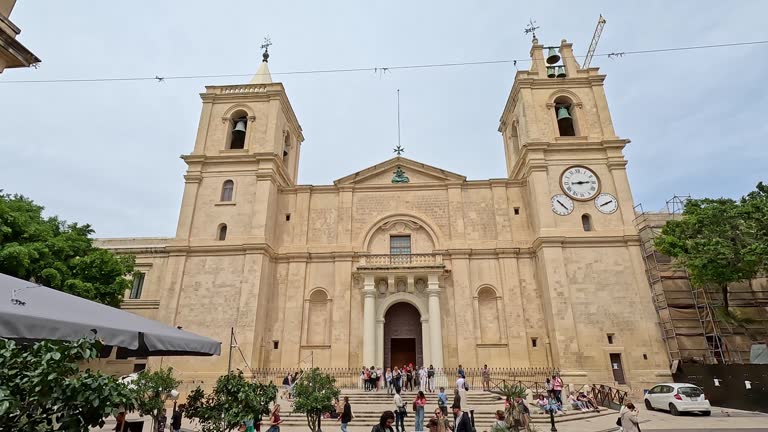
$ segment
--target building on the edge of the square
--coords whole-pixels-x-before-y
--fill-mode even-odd
[[[299,185],[297,175],[304,135],[282,84],[272,82],[266,60],[249,84],[206,87],[194,149],[182,158],[188,164],[176,238],[100,239],[99,244],[114,251],[136,254],[140,276],[122,308],[222,341],[226,348],[234,326],[240,350],[253,368],[292,368],[309,365],[336,368],[412,363],[448,367],[557,367],[570,383],[627,383],[635,387],[670,379],[668,361],[646,277],[623,150],[629,141],[615,133],[603,87],[605,77],[595,68],[581,69],[568,42],[559,45],[560,64],[548,65],[544,47],[534,40],[530,70],[518,71],[500,120],[508,177],[477,180],[399,156],[339,178],[331,185]],[[227,355],[211,358],[168,358],[156,361],[173,366],[184,379],[210,379],[227,371]]]

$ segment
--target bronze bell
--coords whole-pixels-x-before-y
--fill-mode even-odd
[[[240,132],[245,133],[246,131],[246,125],[244,120],[238,120],[233,130],[233,132]]]
[[[561,58],[559,54],[557,54],[556,49],[557,48],[551,47],[548,50],[548,55],[546,59],[546,63],[550,65],[553,65],[559,62]]]
[[[559,78],[565,78],[566,76],[566,74],[564,66],[558,66],[557,68],[557,72],[556,77]]]
[[[547,77],[550,78],[555,78],[556,76],[556,67],[552,66],[548,66],[547,69]]]
[[[557,115],[557,119],[558,121],[562,119],[572,119],[572,118],[567,107],[565,106],[561,106],[558,108]]]

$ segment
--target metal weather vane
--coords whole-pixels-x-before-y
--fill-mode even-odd
[[[524,30],[524,34],[532,34],[533,39],[537,39],[535,31],[541,27],[539,26],[535,26],[536,21],[531,18],[528,24]]]

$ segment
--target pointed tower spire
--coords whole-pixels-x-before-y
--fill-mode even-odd
[[[268,62],[269,56],[268,48],[272,45],[270,38],[266,37],[263,44],[261,46],[264,50],[262,63],[253,78],[251,79],[250,84],[268,84],[273,82],[271,76],[268,66]]]

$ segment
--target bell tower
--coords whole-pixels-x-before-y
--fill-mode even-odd
[[[666,359],[655,323],[657,319],[646,280],[639,237],[634,226],[634,204],[627,176],[623,149],[630,141],[617,136],[613,126],[603,85],[606,77],[595,67],[581,68],[573,54],[572,45],[563,39],[559,46],[542,46],[534,36],[529,70],[518,72],[500,120],[499,132],[503,135],[508,177],[520,185],[524,209],[528,214],[537,274],[536,287],[542,299],[547,335],[546,343],[554,366],[563,369],[563,375],[588,372],[597,374],[621,367],[637,375],[666,368]],[[612,312],[634,317],[631,324],[618,323],[601,313],[600,301],[613,305]],[[631,352],[612,342],[604,343],[606,333],[634,344]]]
[[[614,130],[603,86],[606,75],[600,75],[597,67],[582,69],[573,54],[572,44],[563,39],[559,46],[545,47],[535,37],[530,51],[531,65],[529,70],[518,72],[500,120],[499,131],[503,137],[508,178],[527,181],[534,231],[557,229],[581,229],[583,224],[573,218],[557,218],[551,209],[551,196],[562,193],[560,178],[568,166],[589,165],[600,181],[600,191],[610,193],[618,198],[621,220],[612,219],[597,226],[626,229],[632,233],[633,204],[625,169],[626,163],[621,150],[631,141],[617,137]],[[573,213],[580,211],[592,219],[596,210],[590,202],[576,200]]]
[[[295,185],[298,171],[301,144],[304,139],[301,127],[292,108],[283,85],[272,81],[268,65],[270,44],[268,40],[264,45],[263,59],[257,72],[248,84],[216,86],[206,86],[206,91],[200,94],[203,104],[193,153],[181,157],[189,165],[184,179],[186,184],[176,238],[188,244],[225,241],[252,242],[271,244],[273,240],[278,189]]]

